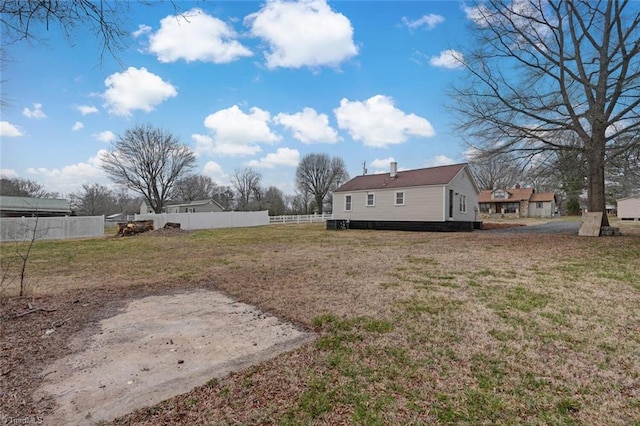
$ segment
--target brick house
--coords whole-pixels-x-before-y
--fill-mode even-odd
[[[514,188],[508,189],[498,189],[481,191],[478,197],[478,203],[481,217],[490,217],[494,216],[507,217],[552,217],[557,215],[557,199],[555,193],[551,192],[537,193],[534,188],[521,188],[518,184]]]

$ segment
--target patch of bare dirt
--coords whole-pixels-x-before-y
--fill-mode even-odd
[[[103,290],[79,291],[71,297],[64,295],[29,298],[7,298],[1,300],[1,328],[2,390],[0,394],[0,419],[3,424],[13,421],[45,421],[49,424],[80,424],[89,417],[93,422],[109,420],[140,407],[154,404],[199,385],[208,380],[239,370],[293,348],[309,340],[312,335],[293,324],[284,322],[251,306],[240,303],[217,291],[184,289],[159,286],[155,289],[127,288],[115,291]]]

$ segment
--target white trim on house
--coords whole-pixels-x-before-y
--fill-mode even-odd
[[[466,195],[461,193],[459,194],[458,195],[459,199],[458,200],[459,209],[459,213],[463,214],[467,214]]]
[[[352,194],[345,194],[344,203],[344,211],[352,211],[353,199]]]
[[[367,192],[366,197],[366,206],[369,207],[375,207],[375,201],[376,195],[375,197],[375,192]]]

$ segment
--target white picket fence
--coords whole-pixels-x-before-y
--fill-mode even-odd
[[[15,241],[19,242],[24,241],[30,241],[34,238],[37,240],[52,240],[67,239],[100,237],[104,235],[104,216],[66,216],[64,217],[43,217],[35,218],[31,217],[9,218],[0,218],[0,241],[3,242]]]
[[[269,221],[268,211],[251,211],[249,212],[211,212],[189,213],[151,214],[135,214],[135,220],[153,220],[155,229],[163,228],[167,222],[180,223],[181,229],[190,230],[221,228],[246,227],[250,227],[268,225]]]
[[[272,216],[269,217],[269,224],[293,224],[308,223],[325,222],[333,218],[332,214],[327,213],[320,215],[315,214],[313,215],[294,215]]]

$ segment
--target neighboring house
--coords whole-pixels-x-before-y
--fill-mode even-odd
[[[206,200],[198,200],[187,203],[167,205],[163,207],[163,213],[185,213],[208,212],[221,212],[225,211],[224,207],[216,201],[212,199]],[[140,210],[140,214],[150,214],[154,213],[145,201],[143,201]]]
[[[481,227],[477,220],[477,203],[478,189],[467,164],[459,164],[421,169],[398,171],[396,162],[392,162],[390,173],[357,176],[336,189],[333,194],[333,220],[327,222],[327,229],[343,227],[347,226],[352,229],[388,229],[426,231],[471,230]]]
[[[551,217],[557,215],[557,199],[555,193],[551,192],[536,193],[534,188],[521,188],[518,184],[514,188],[508,189],[481,190],[478,200],[481,217],[488,217],[496,215],[507,217]]]
[[[0,196],[0,217],[41,217],[70,216],[72,213],[68,200],[62,199],[32,198],[26,197]]]
[[[188,203],[168,205],[163,209],[165,213],[189,213],[212,212],[223,212],[224,210],[223,206],[216,201],[212,199],[206,200],[198,200]]]
[[[617,215],[618,219],[623,220],[640,220],[640,196],[631,196],[623,198],[617,200]]]

